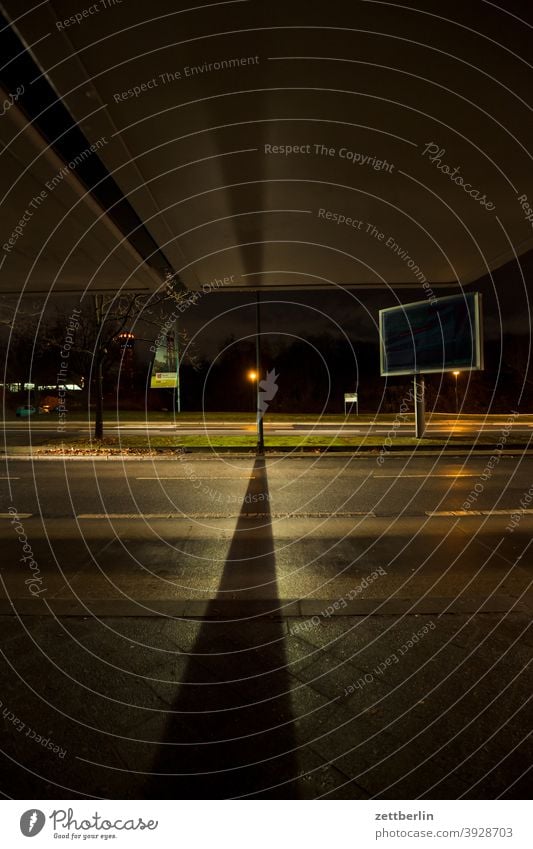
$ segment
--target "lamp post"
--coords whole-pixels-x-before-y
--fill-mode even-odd
[[[247,373],[248,379],[252,382],[253,396],[253,404],[252,409],[255,413],[256,407],[257,400],[256,396],[257,392],[255,383],[256,384],[258,377],[257,371],[251,370]]]
[[[456,414],[457,416],[459,412],[458,391],[458,378],[460,374],[460,370],[455,370],[453,371],[453,375],[455,378],[455,407]]]

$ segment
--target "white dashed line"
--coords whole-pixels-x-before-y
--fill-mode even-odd
[[[506,516],[515,513],[526,514],[530,515],[533,514],[533,509],[524,509],[520,507],[515,508],[487,510],[473,510],[441,511],[426,512],[426,516],[431,517],[453,517],[476,516]]]
[[[451,473],[447,474],[443,473],[437,474],[403,474],[397,475],[389,474],[374,474],[373,478],[387,478],[396,479],[413,478],[428,479],[429,481],[435,478],[465,478],[478,477],[478,473],[463,473],[455,474]]]

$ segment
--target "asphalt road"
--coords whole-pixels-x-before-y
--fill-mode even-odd
[[[232,582],[221,597],[235,603],[246,600],[332,599],[344,595],[368,572],[381,566],[388,573],[373,584],[370,597],[416,599],[427,590],[435,597],[454,598],[458,593],[479,599],[501,578],[497,596],[516,597],[528,581],[524,560],[515,565],[533,527],[532,495],[533,461],[529,456],[498,456],[489,469],[490,454],[471,457],[386,457],[380,466],[377,457],[359,458],[324,456],[308,458],[275,457],[265,461],[232,457],[213,459],[185,456],[173,459],[111,460],[5,460],[2,544],[12,560],[4,579],[24,592],[24,574],[17,566],[17,538],[9,523],[10,508],[20,514],[47,576],[47,598],[71,599],[74,586],[96,599],[117,598],[143,604],[147,600],[210,600],[220,589],[221,575],[235,541],[244,548],[232,567]],[[516,528],[508,528],[515,511],[520,513]]]
[[[318,422],[264,423],[265,434],[271,436],[303,436],[309,434],[328,436],[382,436],[393,435],[414,436],[414,424],[392,416],[387,420],[371,423],[364,421],[340,425]],[[59,441],[67,436],[71,437],[88,438],[93,432],[86,422],[67,419],[64,431],[58,431],[57,424],[53,417],[19,421],[8,420],[1,423],[4,450],[17,446],[41,445],[50,441]],[[119,425],[108,422],[105,426],[106,434],[111,436],[146,435],[158,436],[162,435],[231,436],[255,433],[255,425],[251,423],[222,423],[210,422],[173,425],[161,422],[145,423],[140,416],[138,423],[129,421]],[[427,436],[474,436],[482,434],[500,435],[510,416],[469,417],[449,418],[440,418],[427,424]],[[526,439],[530,439],[533,428],[533,417],[521,416],[512,422],[512,433],[521,435]]]
[[[4,459],[2,471],[0,642],[1,703],[5,734],[0,761],[0,791],[16,798],[529,798],[531,789],[531,613],[533,460],[528,456],[471,457],[387,457],[381,467],[374,458],[316,457],[142,459],[116,460]]]

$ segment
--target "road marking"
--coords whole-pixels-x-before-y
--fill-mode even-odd
[[[173,480],[189,480],[187,481],[195,480],[225,480],[229,481],[250,480],[255,480],[256,476],[245,475],[237,477],[219,476],[199,477],[195,475],[189,476],[166,476],[136,477],[136,480],[154,480],[158,481]]]
[[[441,511],[436,511],[426,512],[426,516],[433,517],[460,517],[472,515],[473,516],[503,516],[512,514],[516,512],[522,514],[533,515],[533,509],[524,509],[520,507],[515,508],[487,510],[473,510]]]
[[[0,513],[0,519],[26,519],[31,518],[33,514],[29,513]]]
[[[438,474],[403,474],[397,475],[389,474],[374,474],[373,478],[392,478],[396,479],[411,478],[426,478],[429,480],[435,478],[459,478],[466,477],[464,478],[478,477],[478,473],[461,473],[457,474],[449,473],[451,474],[440,473]]]
[[[9,476],[0,476],[0,480],[17,480],[21,479],[19,477]]]
[[[129,514],[121,514],[115,513],[103,514],[78,514],[76,518],[80,520],[102,520],[106,519],[114,520],[149,519],[178,519],[185,520],[208,519],[286,519],[296,518],[315,519],[328,518],[332,519],[339,518],[359,518],[364,517],[375,518],[375,514],[371,512],[351,512],[337,513],[325,512],[303,513],[277,513],[253,512],[213,513],[187,513]]]

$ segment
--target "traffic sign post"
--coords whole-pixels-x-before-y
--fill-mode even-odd
[[[346,418],[347,412],[347,405],[350,404],[350,413],[355,402],[356,407],[356,415],[359,416],[358,403],[358,393],[344,393],[344,414]]]
[[[425,431],[425,384],[424,375],[415,375],[413,383],[415,414],[415,428],[416,438],[421,439],[424,437]]]

